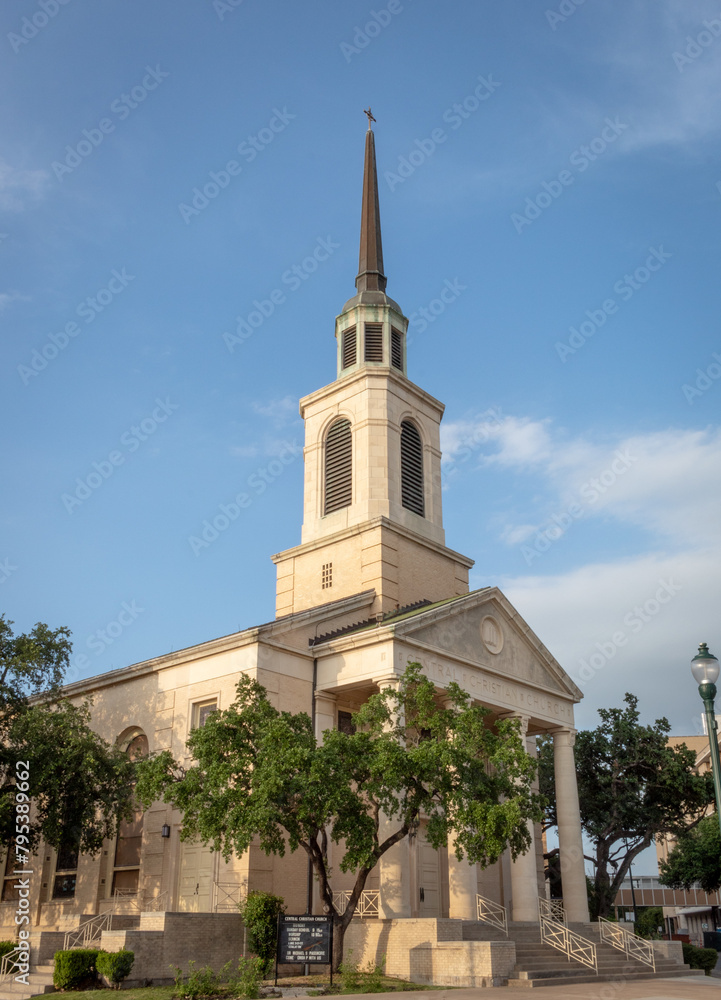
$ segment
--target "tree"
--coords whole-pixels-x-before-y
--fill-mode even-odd
[[[595,730],[578,732],[575,753],[582,828],[594,851],[590,858],[594,867],[590,902],[593,915],[608,917],[618,891],[634,859],[663,833],[678,836],[699,821],[714,792],[709,779],[694,772],[695,753],[683,744],[675,747],[668,745],[669,722],[663,717],[650,726],[639,724],[638,699],[627,692],[625,709],[598,709],[602,722]],[[539,748],[540,788],[554,789],[553,754],[550,745]],[[555,793],[547,796],[546,820],[556,826]]]
[[[681,836],[666,860],[659,863],[660,881],[663,885],[676,889],[690,889],[697,881],[705,892],[712,893],[721,888],[721,834],[716,813],[703,818],[696,827]]]
[[[29,634],[13,635],[12,623],[0,615],[0,838],[5,845],[14,841],[21,855],[36,848],[41,840],[56,848],[70,844],[86,853],[97,853],[106,837],[114,837],[119,819],[125,816],[132,787],[134,765],[118,748],[112,747],[90,728],[90,703],[75,705],[61,698],[61,684],[72,647],[67,628],[52,629],[39,622]],[[16,764],[28,762],[27,794],[33,807],[24,821],[28,831],[16,829]]]
[[[396,689],[375,693],[354,717],[355,733],[326,730],[323,742],[317,745],[309,715],[276,711],[260,683],[244,675],[238,683],[236,700],[228,710],[213,714],[203,727],[193,731],[187,745],[196,761],[186,769],[177,764],[168,751],[138,765],[137,795],[146,806],[161,796],[183,813],[183,838],[207,842],[226,857],[244,854],[256,837],[265,853],[279,855],[302,848],[312,862],[324,909],[334,920],[334,968],[338,969],[343,953],[343,938],[368,876],[383,855],[419,826],[421,815],[427,822],[426,836],[433,847],[440,848],[453,838],[457,857],[487,865],[496,861],[508,846],[515,858],[531,844],[526,821],[541,819],[539,798],[530,790],[536,764],[526,752],[515,720],[502,720],[489,727],[485,708],[470,705],[470,697],[454,683],[447,688],[448,707],[438,708],[433,682],[424,677],[419,664],[410,664]],[[335,908],[327,855],[328,839],[346,848],[339,869],[357,874],[345,912]]]

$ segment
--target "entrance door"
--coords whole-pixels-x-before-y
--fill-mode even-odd
[[[418,853],[418,885],[419,889],[418,912],[419,917],[441,917],[440,881],[440,860],[439,853],[426,841],[422,828],[417,835]]]
[[[178,903],[180,911],[203,912],[209,912],[212,907],[212,890],[214,867],[214,856],[210,849],[203,845],[182,843],[181,848],[181,857],[179,891],[179,899]]]

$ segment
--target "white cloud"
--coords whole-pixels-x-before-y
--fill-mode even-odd
[[[4,160],[0,159],[0,210],[21,211],[28,199],[36,200],[42,196],[47,186],[49,179],[49,172],[42,170],[27,170],[13,167]]]
[[[11,292],[7,293],[0,293],[0,311],[3,311],[15,301],[30,301],[28,297],[16,292]]]
[[[288,396],[279,399],[271,400],[266,403],[252,402],[252,408],[255,413],[272,421],[275,426],[281,426],[290,422],[294,419],[299,419],[298,414],[298,402],[296,398]]]

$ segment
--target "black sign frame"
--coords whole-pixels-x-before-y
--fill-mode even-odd
[[[304,914],[300,915],[278,914],[275,972],[275,984],[277,985],[278,964],[330,965],[330,984],[333,984],[333,917]],[[313,950],[317,953],[320,945],[322,958],[313,957]],[[291,933],[294,940],[292,953],[289,937]],[[306,953],[299,955],[299,951]]]

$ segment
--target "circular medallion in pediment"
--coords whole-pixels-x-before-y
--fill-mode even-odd
[[[493,616],[485,616],[482,620],[480,626],[480,633],[483,643],[487,650],[493,654],[499,654],[503,648],[504,638],[499,623]]]

